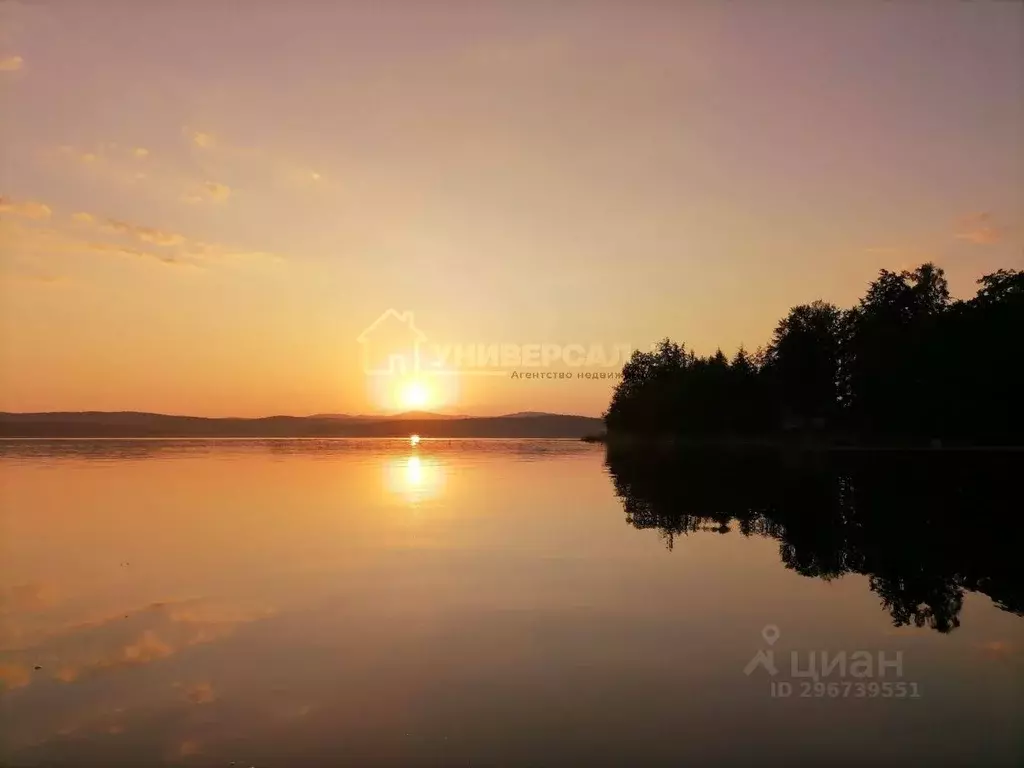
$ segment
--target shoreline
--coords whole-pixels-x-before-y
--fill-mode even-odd
[[[952,443],[906,443],[888,442],[870,443],[834,442],[795,438],[705,438],[666,436],[656,437],[646,437],[630,435],[611,435],[603,433],[583,436],[580,441],[604,445],[609,448],[689,449],[750,450],[792,451],[814,453],[866,453],[895,452],[910,453],[993,452],[1024,452],[1024,445],[995,445]]]

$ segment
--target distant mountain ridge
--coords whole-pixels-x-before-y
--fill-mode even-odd
[[[325,413],[313,414],[304,418],[321,419],[329,419],[369,421],[375,421],[395,419],[456,419],[475,418],[464,414],[450,414],[422,411],[411,411],[391,414],[371,415],[362,414],[356,415],[333,413]],[[539,413],[536,415],[548,415]]]
[[[313,416],[278,415],[256,418],[221,417],[217,418],[171,415],[131,411],[117,412],[86,411],[80,412],[0,413],[0,437],[62,438],[209,437],[404,437],[414,433],[424,437],[443,437],[578,438],[603,430],[603,420],[594,417],[541,413],[523,413],[492,417],[453,416],[423,412],[411,412],[389,416],[351,416],[344,414],[321,414]]]

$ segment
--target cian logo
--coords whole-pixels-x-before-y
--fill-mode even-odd
[[[771,648],[781,635],[779,628],[775,625],[766,625],[762,630],[762,636],[770,648],[767,650],[761,649],[748,663],[744,669],[744,674],[749,676],[759,667],[765,669],[769,674],[773,676],[777,674],[778,670],[775,664],[774,652]]]

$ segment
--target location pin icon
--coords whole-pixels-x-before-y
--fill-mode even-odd
[[[765,626],[762,631],[762,636],[769,646],[773,645],[780,637],[781,633],[778,627],[773,624]]]

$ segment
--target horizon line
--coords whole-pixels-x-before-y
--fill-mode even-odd
[[[336,418],[385,420],[404,418],[415,421],[417,415],[438,417],[453,420],[510,418],[561,417],[600,419],[604,417],[573,413],[564,413],[544,411],[514,411],[491,415],[451,414],[434,411],[405,411],[377,414],[357,414],[325,412],[315,414],[299,415],[280,413],[258,416],[212,416],[133,410],[86,410],[20,411],[0,410],[0,416],[69,415],[83,415],[87,414],[106,415],[123,415],[158,416],[172,418],[183,418],[221,420],[257,420],[277,418],[306,419],[325,419]]]

